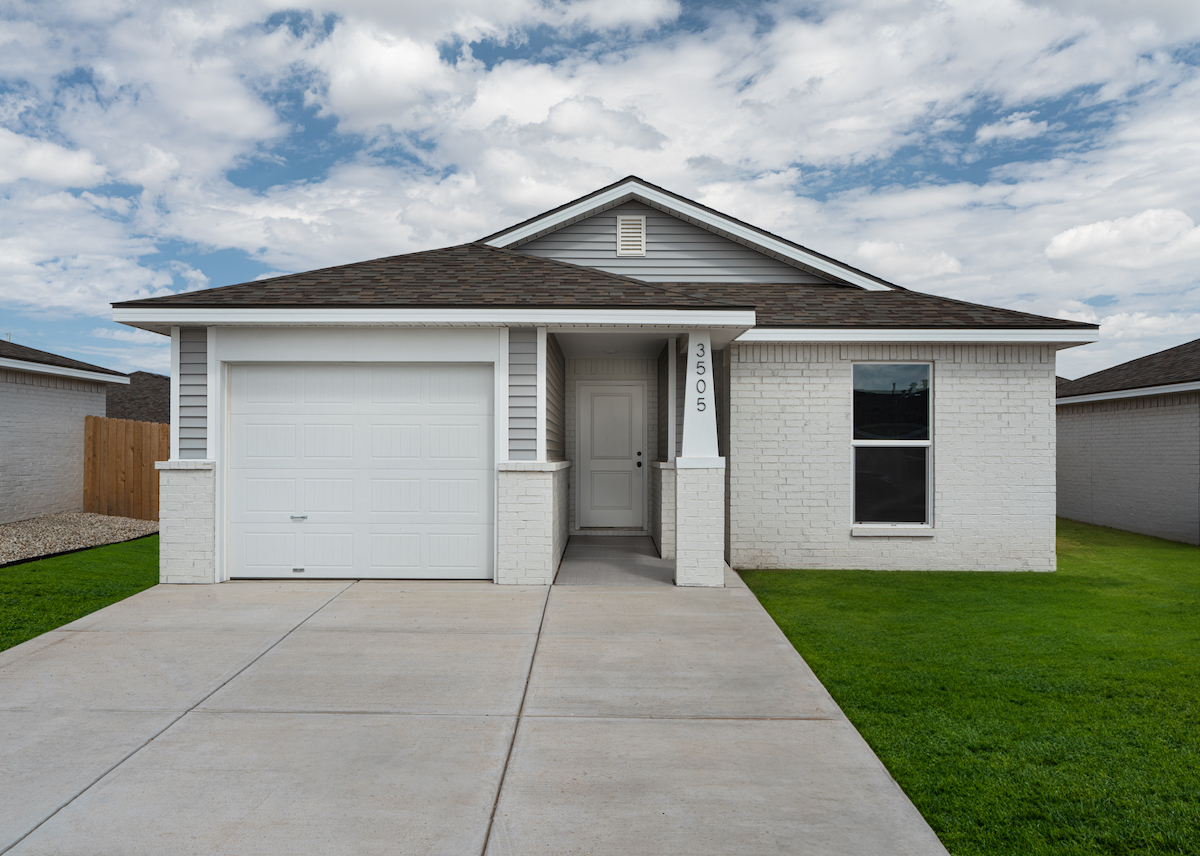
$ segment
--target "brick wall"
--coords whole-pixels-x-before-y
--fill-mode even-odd
[[[500,465],[498,474],[497,563],[495,582],[502,584],[547,585],[552,582],[567,542],[567,476],[570,466],[564,462],[537,463],[509,462]]]
[[[690,468],[677,466],[675,471],[677,519],[676,526],[676,584],[682,586],[712,586],[719,587],[724,585],[725,513],[725,468]]]
[[[676,537],[676,487],[674,463],[653,462],[649,463],[649,510],[650,532],[662,559],[675,559]]]
[[[738,568],[807,568],[1053,570],[1055,566],[1055,495],[1054,350],[1051,346],[941,345],[734,344],[729,347],[730,396],[729,483],[730,564]],[[855,361],[919,361],[933,363],[933,537],[855,537],[852,533],[852,366]]]
[[[156,464],[160,480],[160,583],[204,584],[217,582],[215,554],[215,472],[213,462],[200,460],[161,461]]]
[[[105,383],[0,368],[0,524],[56,513],[81,512],[83,507],[84,428],[86,415],[105,416]]]
[[[1058,406],[1057,412],[1058,456],[1058,513],[1066,518],[1200,545],[1200,393],[1192,392]]]

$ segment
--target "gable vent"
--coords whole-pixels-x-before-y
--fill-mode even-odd
[[[622,215],[617,217],[617,256],[646,256],[646,216],[626,216]]]

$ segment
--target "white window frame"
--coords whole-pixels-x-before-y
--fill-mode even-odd
[[[851,409],[850,431],[851,437],[851,523],[854,530],[877,530],[881,532],[900,530],[930,530],[934,527],[933,486],[934,468],[934,402],[936,397],[935,366],[931,360],[863,360],[852,362],[850,387]],[[930,395],[929,402],[929,440],[860,440],[854,438],[854,415],[853,411],[854,367],[860,365],[923,365],[928,367]],[[911,448],[923,447],[929,450],[926,454],[926,506],[924,523],[900,522],[895,523],[877,522],[856,522],[857,496],[857,449],[870,447]]]
[[[629,215],[619,214],[616,218],[616,255],[627,257],[645,257],[647,254],[648,240],[646,219],[645,215]],[[639,223],[641,238],[641,244],[640,251],[624,251],[622,244],[622,225],[624,221],[635,221]]]

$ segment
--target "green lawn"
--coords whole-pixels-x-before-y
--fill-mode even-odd
[[[1058,573],[803,571],[748,571],[743,577],[955,856],[986,854],[1200,854],[1200,548],[1068,521],[1060,521]]]
[[[6,649],[150,587],[158,582],[158,536],[154,535],[132,541],[106,546],[0,569],[0,650]]]

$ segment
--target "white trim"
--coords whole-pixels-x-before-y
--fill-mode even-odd
[[[522,226],[511,229],[485,242],[489,246],[506,247],[565,223],[581,218],[592,212],[620,202],[627,197],[633,196],[669,212],[673,212],[772,252],[870,291],[890,291],[894,289],[836,262],[821,257],[732,221],[723,216],[648,187],[631,179],[598,195],[588,198],[555,213],[538,218]]]
[[[905,329],[850,327],[846,328],[754,328],[740,335],[736,342],[811,342],[816,343],[853,342],[992,343],[1033,343],[1050,344],[1059,343],[1082,344],[1099,340],[1099,331],[1079,328],[1025,329],[1018,328],[962,329],[915,328]]]
[[[501,327],[516,326],[589,327],[639,326],[678,328],[711,327],[754,327],[756,313],[752,310],[676,309],[615,309],[593,308],[565,309],[524,309],[500,307],[474,307],[458,309],[430,308],[239,308],[151,307],[119,308],[113,310],[113,321],[147,329],[181,326],[333,326],[346,325],[387,326],[468,326]]]
[[[906,537],[929,538],[935,537],[935,531],[933,525],[921,524],[853,524],[850,533],[852,537]]]
[[[0,368],[12,369],[21,371],[111,383],[124,384],[130,384],[130,379],[125,376],[110,375],[90,371],[50,365],[28,361],[8,358],[0,358]]]
[[[180,328],[173,325],[170,329],[170,415],[170,455],[172,460],[177,460],[179,455],[180,397]]]
[[[1074,404],[1159,395],[1196,391],[1200,391],[1200,381],[1179,383],[1082,395],[1068,396],[1056,399],[1056,405]]]
[[[547,329],[539,326],[536,330],[536,460],[544,463],[547,459],[547,412],[546,387]]]
[[[674,462],[677,457],[677,373],[677,363],[678,337],[673,337],[668,340],[668,413],[667,417],[668,427],[668,435],[667,439],[668,447],[667,462]]]
[[[674,464],[677,469],[726,469],[726,458],[722,457],[680,456],[675,459]]]

